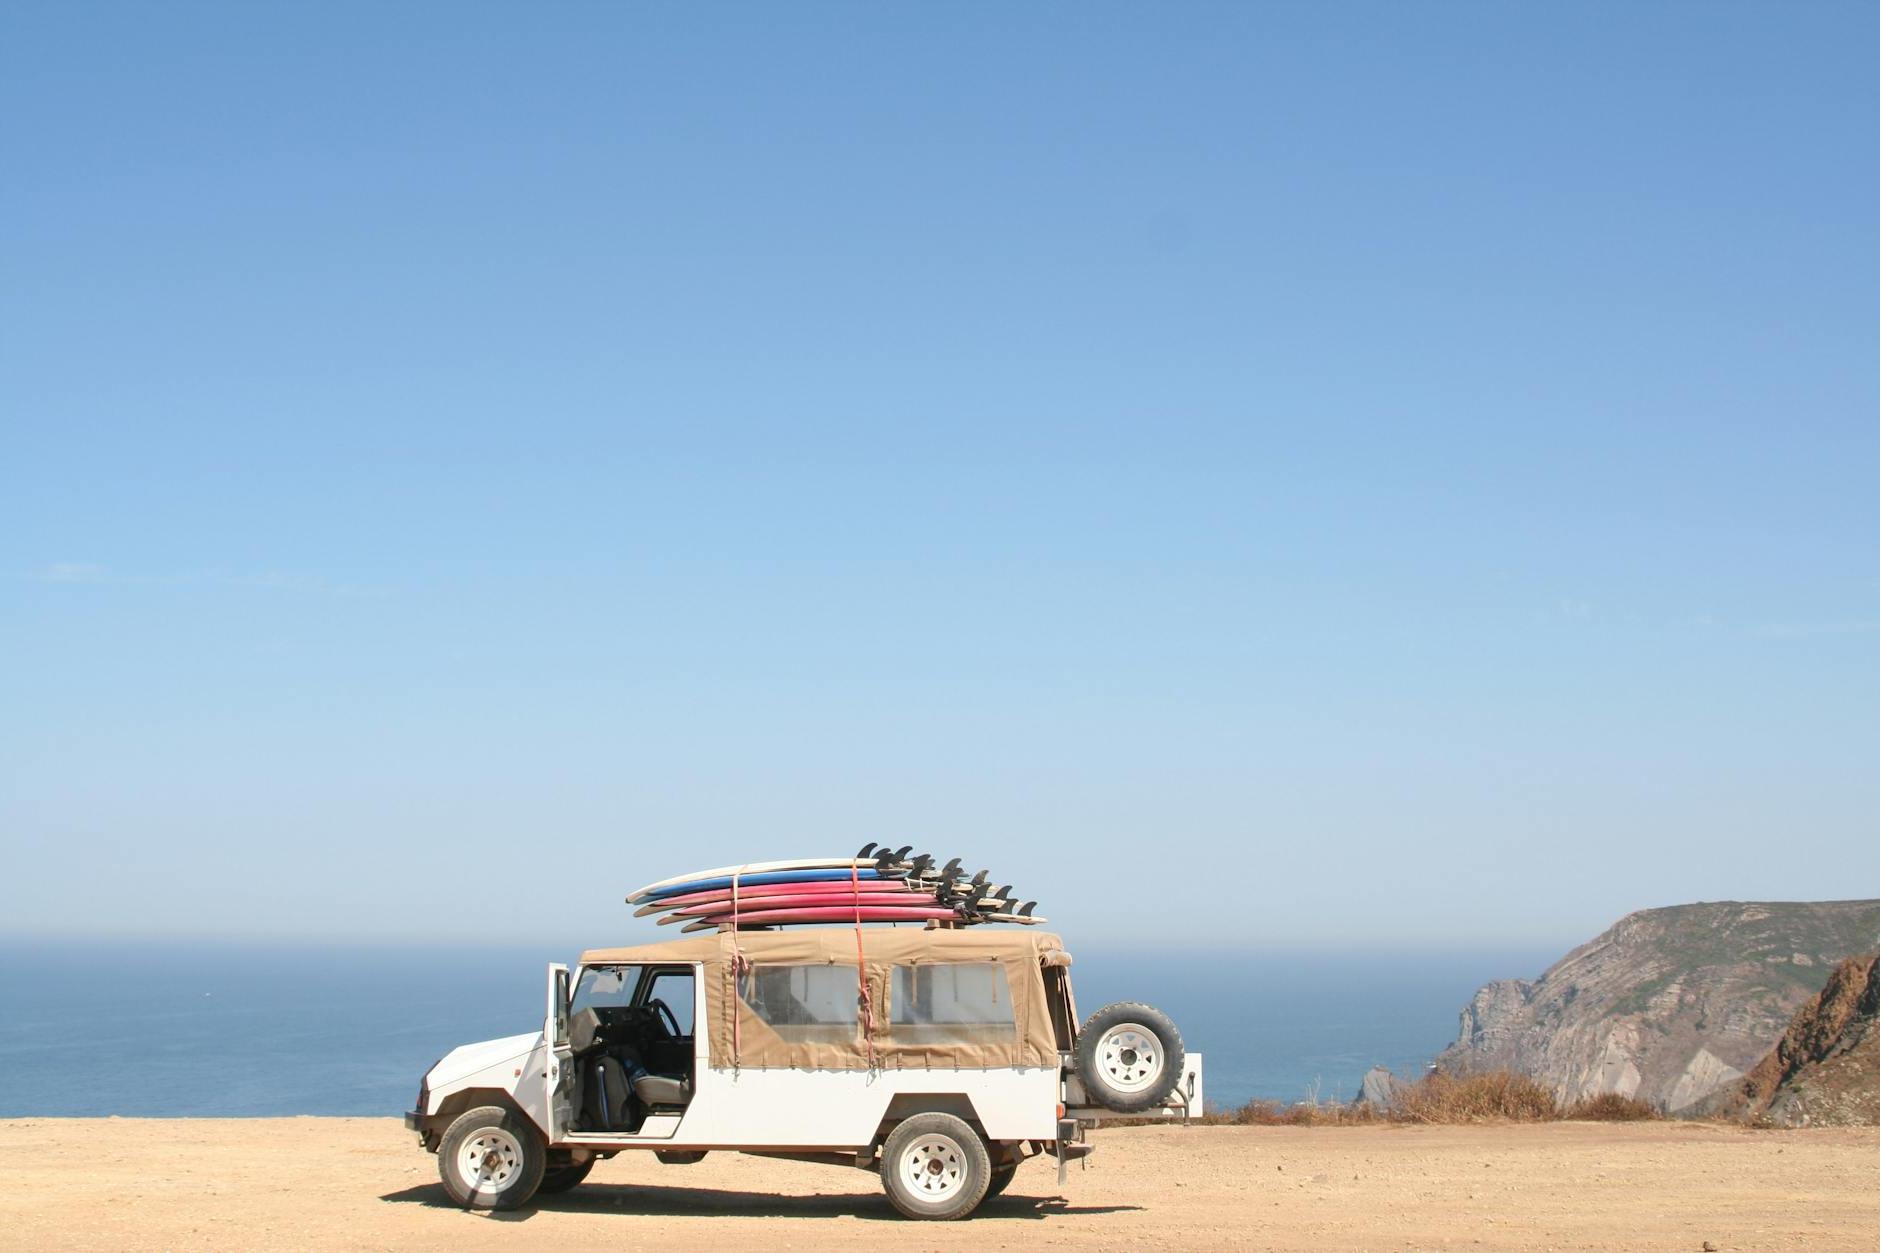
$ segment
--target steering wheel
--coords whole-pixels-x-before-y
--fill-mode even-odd
[[[646,1008],[654,1010],[664,1019],[664,1024],[667,1028],[667,1036],[674,1039],[681,1038],[683,1034],[680,1028],[676,1015],[669,1005],[661,998],[652,998],[646,1002]]]

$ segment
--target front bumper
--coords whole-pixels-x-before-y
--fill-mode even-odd
[[[408,1111],[403,1116],[404,1125],[409,1130],[422,1132],[424,1115],[418,1111]]]

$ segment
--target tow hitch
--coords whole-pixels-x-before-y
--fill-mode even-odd
[[[1060,1119],[1057,1128],[1058,1136],[1053,1147],[1058,1166],[1057,1182],[1061,1186],[1067,1182],[1068,1166],[1069,1161],[1087,1158],[1093,1150],[1093,1146],[1084,1141],[1084,1126],[1076,1119]]]

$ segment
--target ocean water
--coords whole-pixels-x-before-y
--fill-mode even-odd
[[[544,1016],[544,965],[574,954],[522,950],[267,948],[122,942],[111,945],[0,945],[0,1116],[189,1116],[396,1115],[410,1106],[423,1070],[456,1044],[535,1030]],[[1146,1000],[1172,1015],[1190,1047],[1204,1052],[1209,1103],[1236,1104],[1251,1099],[1349,1098],[1370,1065],[1414,1075],[1456,1033],[1457,1012],[1478,985],[1492,978],[1536,975],[1556,954],[1521,950],[1351,953],[1110,953],[1073,945],[1078,1008],[1086,1015],[1110,1000]]]

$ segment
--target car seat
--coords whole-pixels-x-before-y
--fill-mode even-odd
[[[587,1122],[596,1129],[613,1130],[627,1129],[634,1124],[629,1098],[636,1098],[651,1111],[681,1109],[691,1100],[691,1083],[683,1077],[656,1075],[645,1070],[632,1050],[624,1047],[596,1059],[591,1065],[587,1093]]]

